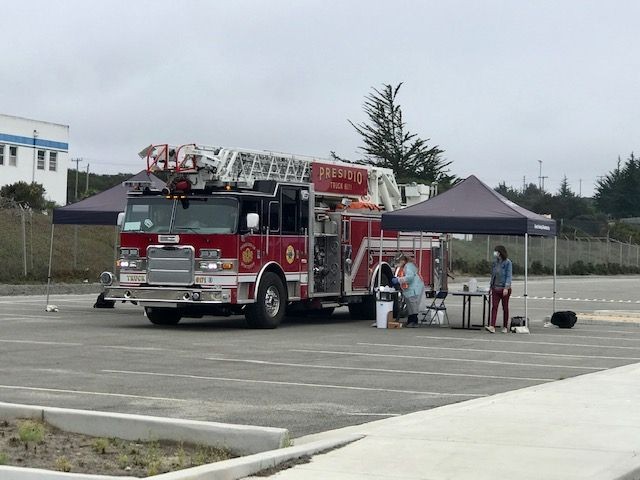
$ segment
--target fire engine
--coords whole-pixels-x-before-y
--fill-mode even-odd
[[[381,232],[380,213],[423,200],[433,194],[433,187],[397,184],[392,170],[376,166],[279,153],[188,144],[180,146],[150,145],[140,153],[147,163],[147,172],[166,172],[169,178],[166,188],[159,192],[143,184],[135,184],[129,193],[126,210],[121,221],[120,254],[115,275],[105,271],[101,277],[107,300],[130,301],[143,307],[149,322],[162,325],[177,324],[182,317],[243,314],[251,328],[276,328],[286,313],[332,314],[334,307],[346,305],[353,318],[375,318],[375,290],[378,284],[389,285],[393,274],[393,260],[398,252],[413,252],[425,283],[436,290],[446,283],[444,243],[437,234]]]

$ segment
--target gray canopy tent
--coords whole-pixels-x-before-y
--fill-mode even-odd
[[[150,182],[149,187],[153,189],[161,189],[166,185],[161,179],[143,170],[120,184],[78,202],[62,207],[53,209],[50,243],[50,249],[47,284],[47,305],[49,301],[49,290],[51,279],[54,235],[54,228],[55,224],[78,225],[110,225],[117,226],[118,214],[125,211],[128,191],[127,183]],[[114,244],[114,256],[116,253],[117,240]]]
[[[525,318],[528,314],[527,298],[528,292],[528,237],[533,236],[554,237],[553,300],[553,308],[555,312],[557,247],[556,224],[554,220],[530,211],[505,198],[476,177],[472,175],[449,190],[426,201],[398,210],[382,214],[382,229],[397,231],[416,231],[446,233],[509,235],[524,236],[525,240],[525,281],[524,288]]]

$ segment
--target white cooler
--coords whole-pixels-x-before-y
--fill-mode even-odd
[[[386,329],[389,321],[393,320],[393,310],[396,291],[393,287],[384,287],[384,286],[378,289],[378,297],[376,300],[376,327],[379,328]]]

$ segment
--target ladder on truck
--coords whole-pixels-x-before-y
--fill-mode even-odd
[[[430,186],[414,186],[406,190],[399,187],[391,169],[369,165],[363,165],[313,157],[275,152],[233,148],[216,147],[193,144],[174,146],[168,144],[150,145],[138,154],[147,161],[147,173],[162,171],[171,173],[175,177],[187,178],[194,188],[203,189],[208,185],[220,187],[230,183],[252,189],[255,180],[271,180],[287,182],[311,183],[311,170],[314,162],[367,170],[368,180],[368,193],[366,197],[354,196],[356,200],[369,202],[384,206],[388,212],[401,207],[404,192],[407,203],[414,203],[428,198],[434,194]],[[412,192],[412,199],[407,196],[407,191]]]

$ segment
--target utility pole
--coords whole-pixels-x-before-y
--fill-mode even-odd
[[[582,179],[579,179],[579,195],[577,196],[581,197],[581,191],[582,183]]]
[[[522,192],[523,194],[526,190],[526,176],[523,176],[523,179]]]
[[[81,158],[77,158],[75,159],[71,159],[71,162],[75,162],[76,164],[76,172],[75,187],[74,202],[77,201],[78,197],[78,181],[79,167],[79,163],[84,160]]]
[[[35,183],[36,157],[36,144],[39,133],[35,128],[33,131],[33,153],[32,174],[32,183]]]
[[[88,162],[87,166],[86,175],[86,179],[85,194],[88,194],[89,188],[89,169],[90,165]]]
[[[539,177],[541,178],[541,192],[544,192],[544,183],[545,179],[550,178],[547,176],[543,176]]]
[[[541,191],[542,191],[543,188],[542,183],[542,160],[538,160],[539,166],[539,175],[538,180],[539,178],[539,184],[538,186]]]

